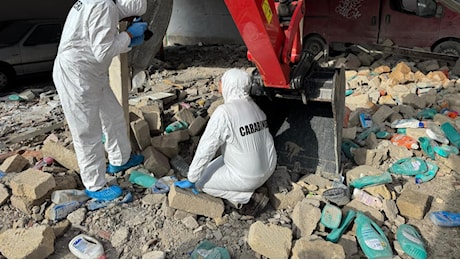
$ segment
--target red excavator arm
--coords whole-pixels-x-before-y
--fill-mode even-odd
[[[275,138],[275,142],[280,164],[288,166],[295,170],[304,169],[308,171],[317,173],[329,178],[337,178],[341,172],[340,157],[341,136],[344,106],[344,89],[345,83],[343,70],[320,68],[314,59],[312,54],[302,49],[302,32],[306,5],[303,0],[236,0],[224,0],[248,50],[248,59],[254,63],[257,69],[253,75],[253,82],[251,92],[256,96],[265,94],[270,97],[270,102],[257,98],[256,102],[266,112],[271,131]],[[302,99],[303,102],[293,102],[287,99]]]
[[[225,0],[226,4],[243,39],[248,49],[248,59],[256,65],[266,87],[282,88],[287,89],[291,88],[290,81],[291,65],[299,61],[302,50],[300,28],[300,24],[303,20],[305,9],[304,0],[294,1],[288,4],[277,2],[266,0],[244,0],[240,1],[230,0]],[[279,20],[278,7],[287,9],[287,16],[289,16],[289,21],[284,22]]]

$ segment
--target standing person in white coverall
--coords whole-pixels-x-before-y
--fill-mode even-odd
[[[224,104],[219,106],[212,115],[201,138],[188,172],[188,180],[179,181],[174,184],[182,188],[192,188],[196,194],[197,188],[210,195],[228,200],[233,206],[237,205],[246,204],[251,201],[255,203],[250,210],[261,210],[253,207],[264,207],[269,199],[261,193],[254,193],[256,189],[263,185],[275,170],[277,159],[273,139],[268,128],[266,116],[249,95],[251,76],[243,70],[231,69],[225,72],[219,85],[219,89],[224,99]],[[212,161],[218,148],[222,148],[222,155]],[[252,215],[258,213],[253,211]]]
[[[78,0],[70,10],[65,23],[53,71],[53,78],[72,136],[80,171],[81,178],[89,197],[99,200],[112,200],[122,195],[122,189],[116,185],[108,187],[105,175],[106,171],[111,174],[130,168],[143,162],[143,155],[131,155],[131,147],[124,116],[124,112],[109,85],[108,69],[113,58],[121,53],[128,52],[132,47],[142,43],[147,24],[142,22],[135,22],[123,32],[118,32],[118,22],[124,18],[143,15],[147,8],[146,0]],[[103,133],[106,139],[105,148],[108,154],[109,165],[106,170],[104,147],[101,138]]]

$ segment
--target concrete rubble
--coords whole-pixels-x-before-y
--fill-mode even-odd
[[[75,258],[66,246],[72,238],[81,233],[89,235],[102,242],[108,258],[190,258],[190,254],[201,241],[208,240],[228,250],[232,258],[366,258],[356,238],[356,225],[352,223],[337,243],[327,242],[326,237],[331,230],[321,222],[322,211],[328,200],[322,195],[339,181],[304,172],[300,176],[284,165],[279,165],[273,175],[264,186],[268,191],[270,202],[267,208],[257,217],[242,215],[221,200],[202,193],[195,195],[190,191],[170,186],[169,193],[158,193],[129,182],[129,175],[135,169],[152,175],[159,179],[166,177],[184,178],[173,166],[172,159],[179,155],[190,164],[201,134],[214,109],[223,102],[217,90],[218,78],[230,67],[250,69],[252,65],[247,61],[245,46],[177,46],[165,49],[166,60],[149,69],[150,78],[142,88],[137,88],[129,103],[131,136],[134,152],[143,154],[146,158],[143,165],[107,178],[132,194],[132,202],[124,202],[121,198],[96,210],[89,210],[90,199],[61,220],[53,220],[49,213],[53,206],[51,195],[54,190],[83,189],[70,134],[53,88],[23,92],[26,101],[4,101],[0,103],[0,182],[0,258]],[[393,174],[391,183],[365,187],[362,189],[382,201],[381,209],[369,206],[353,198],[340,208],[344,217],[349,210],[363,212],[380,226],[392,245],[394,258],[409,258],[399,246],[395,236],[398,226],[405,223],[415,226],[421,234],[430,258],[456,258],[460,251],[460,238],[457,228],[441,228],[429,220],[428,213],[443,210],[457,212],[460,205],[460,155],[451,154],[447,159],[435,154],[435,160],[431,159],[420,149],[411,149],[393,144],[389,139],[379,138],[377,132],[397,133],[390,123],[398,119],[415,117],[426,108],[434,108],[437,112],[432,121],[439,123],[448,122],[460,130],[460,117],[449,117],[440,113],[443,108],[460,112],[460,95],[459,62],[452,64],[435,60],[416,60],[398,56],[361,53],[350,53],[331,58],[328,65],[345,68],[347,93],[343,134],[344,139],[353,142],[357,147],[342,153],[343,183],[353,191],[349,183],[363,176],[382,175],[397,160],[409,157],[418,157],[435,164],[440,168],[433,180],[419,184],[415,183],[413,176]],[[179,120],[187,122],[189,128],[165,134],[166,125]],[[362,114],[369,115],[375,128],[373,132],[359,120]],[[53,163],[40,168],[34,167],[40,159],[48,156],[54,159]]]

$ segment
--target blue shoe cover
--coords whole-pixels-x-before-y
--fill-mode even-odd
[[[85,190],[86,195],[91,198],[99,200],[109,200],[107,201],[113,200],[120,196],[122,193],[122,189],[118,186],[114,186],[116,185],[108,187],[102,189],[98,191],[90,191],[86,189]]]
[[[131,193],[131,192],[128,191],[124,196],[122,200],[119,201],[115,200],[110,201],[108,200],[94,200],[90,202],[87,206],[88,210],[93,211],[91,210],[95,210],[106,207],[111,204],[117,204],[128,203],[133,201],[133,197]]]
[[[107,168],[107,173],[112,174],[119,173],[117,172],[123,171],[132,167],[136,166],[140,164],[144,161],[144,157],[143,155],[139,155],[133,154],[128,161],[128,162],[123,165],[119,166],[116,166],[109,164]]]
[[[438,212],[434,212],[430,213],[429,217],[433,223],[439,226],[448,227],[456,227],[460,226],[460,213],[457,213],[445,211],[436,211]]]

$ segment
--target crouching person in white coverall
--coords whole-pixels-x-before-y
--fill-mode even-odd
[[[224,99],[224,104],[219,106],[212,115],[201,138],[195,155],[191,163],[188,174],[188,180],[179,181],[174,184],[182,188],[192,188],[196,194],[198,188],[210,195],[228,200],[233,205],[247,204],[252,201],[257,204],[251,205],[253,211],[258,206],[264,207],[269,199],[261,193],[254,193],[256,189],[263,185],[273,173],[276,167],[277,158],[273,140],[268,128],[266,115],[257,105],[248,94],[252,77],[247,72],[237,69],[231,69],[225,72],[219,85],[219,90]],[[220,147],[222,155],[211,161]],[[256,197],[252,195],[256,195],[264,197]]]
[[[113,200],[122,194],[121,188],[116,185],[108,187],[105,175],[106,171],[111,174],[118,172],[142,163],[144,157],[140,155],[131,155],[131,147],[124,116],[124,112],[109,85],[108,69],[113,58],[121,53],[128,52],[131,48],[142,43],[147,24],[139,21],[134,22],[123,32],[118,32],[118,22],[127,17],[143,15],[147,8],[146,0],[78,0],[70,10],[65,23],[53,71],[53,78],[72,137],[80,171],[81,178],[88,196],[100,200]],[[101,140],[103,133],[106,139],[105,148],[108,154],[109,165],[106,169],[104,146]]]

